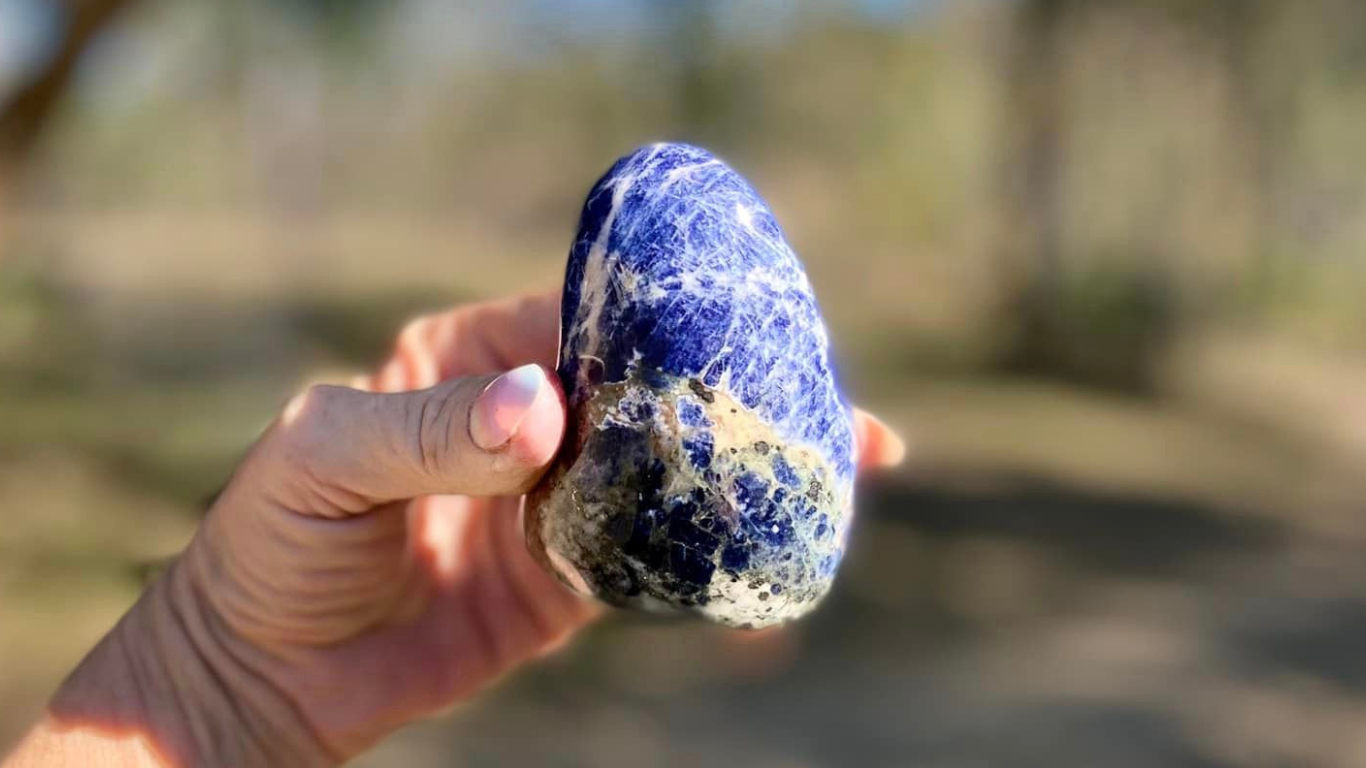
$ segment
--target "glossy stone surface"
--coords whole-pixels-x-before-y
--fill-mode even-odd
[[[827,334],[807,277],[767,205],[740,175],[705,150],[674,143],[642,148],[618,161],[589,193],[566,271],[558,368],[572,416],[564,450],[545,480],[528,498],[526,532],[532,554],[575,588],[621,606],[692,611],[729,625],[757,627],[777,623],[808,612],[827,591],[842,555],[851,509],[855,451],[850,410],[838,390],[829,355]]]

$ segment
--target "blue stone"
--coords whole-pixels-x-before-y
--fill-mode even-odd
[[[826,330],[804,270],[766,204],[745,179],[707,151],[683,144],[655,144],[623,157],[590,189],[569,256],[562,302],[559,372],[571,418],[561,456],[527,502],[526,534],[532,555],[569,585],[621,607],[689,611],[732,626],[756,627],[778,623],[807,613],[827,593],[844,549],[851,512],[855,451],[851,413],[836,383]]]

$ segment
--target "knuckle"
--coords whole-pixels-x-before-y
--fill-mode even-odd
[[[429,315],[424,315],[411,320],[405,324],[398,334],[396,345],[396,351],[400,354],[410,354],[419,352],[426,348],[426,341],[433,318]]]
[[[470,314],[467,308],[460,308],[451,313],[442,331],[444,342],[448,345],[455,345],[469,333],[470,321]]]
[[[365,422],[356,422],[359,411],[374,400],[347,387],[328,385],[313,385],[294,397],[278,422],[277,429],[264,454],[274,496],[285,508],[325,517],[334,517],[361,511],[372,503],[362,492],[352,485],[367,466],[359,462],[356,450],[357,427]]]
[[[412,400],[408,406],[407,418],[412,427],[406,432],[414,436],[413,453],[423,471],[433,476],[439,475],[451,459],[455,447],[452,441],[454,422],[452,403],[455,398],[434,394]]]
[[[323,429],[333,411],[344,388],[330,385],[311,385],[292,399],[287,406],[281,419],[281,432],[287,443],[302,448],[312,446],[320,440]]]
[[[334,448],[327,432],[340,398],[347,389],[329,385],[313,385],[293,397],[286,406],[265,446],[265,463],[257,465],[272,467],[267,475],[287,506],[292,509],[323,507],[315,502],[321,497],[325,484],[321,480],[334,458]]]

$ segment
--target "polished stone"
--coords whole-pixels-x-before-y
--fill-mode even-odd
[[[851,511],[855,450],[850,410],[837,385],[826,332],[809,281],[768,206],[745,179],[707,151],[686,144],[655,144],[620,159],[590,190],[569,258],[562,304],[562,335],[558,370],[570,405],[570,427],[560,459],[528,501],[527,536],[533,554],[569,584],[616,605],[690,611],[735,626],[765,626],[806,613],[827,592],[843,552]]]

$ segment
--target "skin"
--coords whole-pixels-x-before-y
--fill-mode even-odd
[[[563,396],[551,374],[506,443],[488,451],[474,403],[498,373],[532,361],[553,370],[558,331],[557,294],[540,294],[468,306],[413,321],[400,335],[393,358],[376,374],[346,387],[316,386],[294,399],[245,457],[187,549],[65,681],[40,722],[4,764],[8,768],[66,766],[327,766],[340,764],[406,723],[467,700],[505,673],[556,648],[603,611],[573,594],[535,565],[523,545],[518,506],[557,452],[565,425]],[[862,470],[897,464],[905,452],[899,437],[861,410],[855,415]]]

